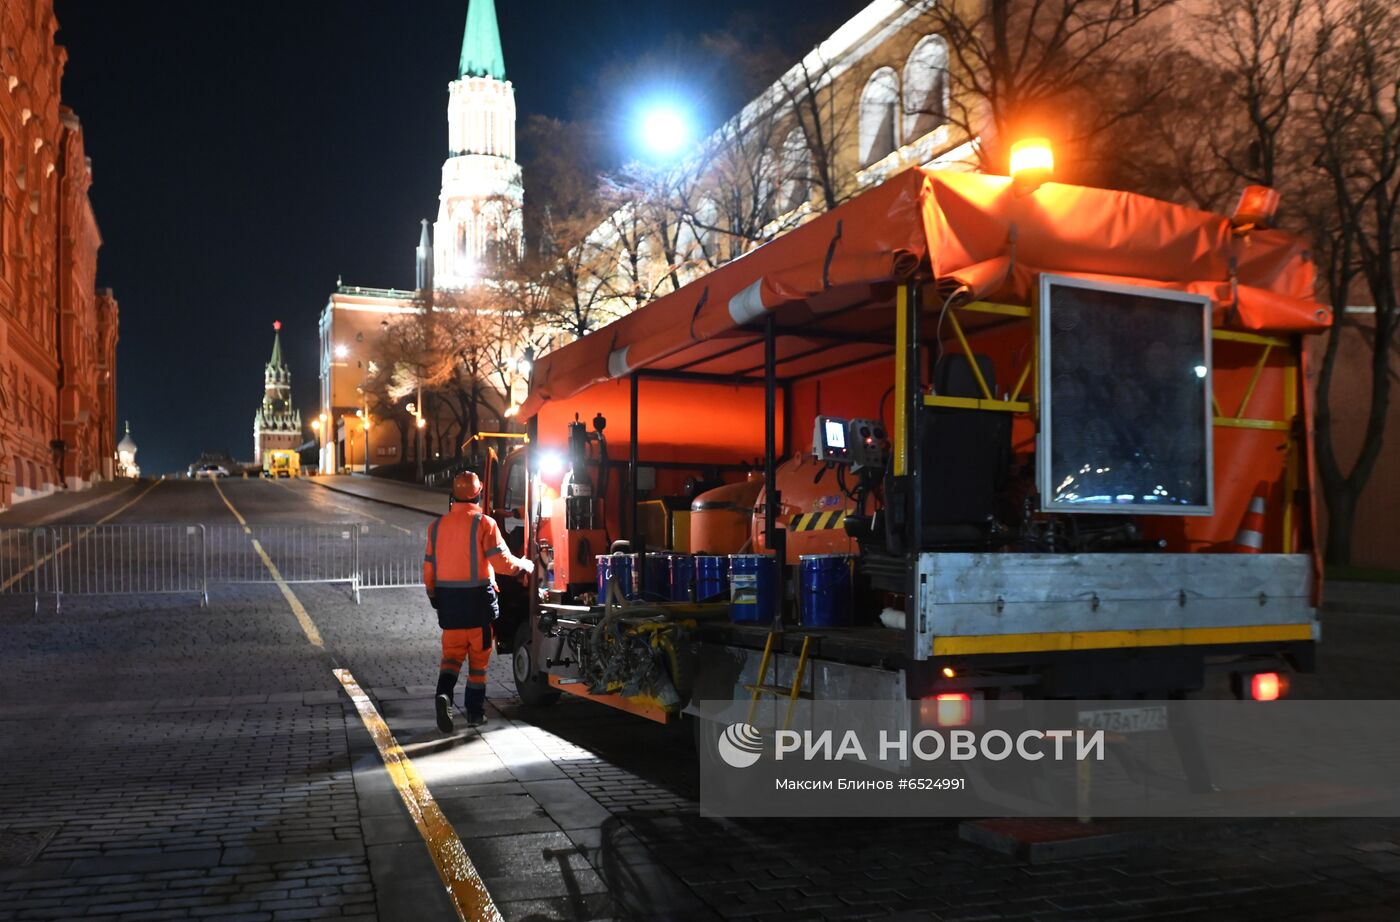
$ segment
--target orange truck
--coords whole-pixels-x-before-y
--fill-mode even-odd
[[[523,411],[529,444],[505,459],[493,486],[502,514],[521,522],[537,571],[502,633],[524,701],[540,705],[572,693],[664,722],[701,699],[740,700],[762,694],[908,701],[1007,697],[1181,697],[1230,679],[1237,694],[1270,699],[1314,662],[1320,590],[1303,336],[1327,328],[1332,318],[1313,298],[1314,270],[1304,241],[1279,231],[1123,192],[1050,183],[1029,190],[1001,177],[913,169],[537,362]]]

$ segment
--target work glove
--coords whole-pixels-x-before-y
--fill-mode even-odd
[[[533,561],[528,559],[522,559],[519,564],[519,568],[521,572],[527,575],[532,574],[535,568],[535,565]]]

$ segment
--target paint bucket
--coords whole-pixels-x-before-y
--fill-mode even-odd
[[[693,579],[694,597],[697,602],[713,601],[721,598],[727,599],[729,595],[729,557],[721,555],[698,555],[693,558]]]
[[[695,565],[693,559],[690,555],[681,553],[670,553],[670,585],[670,600],[677,602],[687,602],[691,600],[691,591],[695,576]]]
[[[644,569],[645,579],[643,585],[646,598],[650,600],[672,600],[674,596],[672,590],[674,579],[673,575],[674,559],[677,555],[671,552],[648,552],[645,558]]]
[[[597,555],[597,576],[598,596],[600,604],[606,601],[609,578],[616,574],[624,599],[632,600],[636,598],[636,588],[637,554]]]
[[[729,556],[730,570],[730,618],[733,623],[772,623],[777,612],[778,590],[778,562],[776,557],[770,555],[748,554],[738,554]]]
[[[815,554],[800,556],[799,621],[803,627],[848,627],[853,621],[853,561],[849,555],[835,554]]]

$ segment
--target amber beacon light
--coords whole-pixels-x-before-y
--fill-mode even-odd
[[[1023,139],[1012,144],[1010,155],[1010,174],[1018,191],[1024,194],[1034,191],[1052,178],[1054,169],[1054,157],[1052,147],[1045,137]]]

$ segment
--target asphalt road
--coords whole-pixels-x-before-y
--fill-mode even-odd
[[[58,612],[46,598],[36,617],[30,595],[0,597],[0,919],[453,919],[457,914],[363,718],[350,704],[336,669],[363,687],[433,797],[505,919],[639,918],[1182,919],[1391,919],[1400,916],[1400,820],[1355,820],[1177,823],[1124,853],[1034,866],[961,842],[951,820],[715,820],[699,815],[697,760],[684,729],[658,726],[579,700],[529,712],[514,699],[506,662],[493,661],[489,686],[492,720],[484,734],[462,729],[446,738],[431,725],[438,633],[420,589],[365,590],[358,605],[347,586],[292,583],[286,590],[267,582],[212,587],[207,608],[192,594],[65,597]],[[29,503],[0,516],[0,527],[159,523],[242,532],[240,526],[367,525],[381,548],[414,548],[431,517],[339,494],[310,483],[236,481],[145,484]],[[1400,697],[1400,614],[1328,612],[1319,675],[1300,680],[1298,692],[1326,697]],[[317,550],[287,550],[288,568]]]

